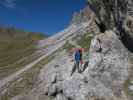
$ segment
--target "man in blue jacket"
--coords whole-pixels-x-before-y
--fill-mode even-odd
[[[80,71],[79,65],[81,60],[81,55],[79,50],[76,50],[74,57],[75,55],[75,63],[76,67],[78,70],[79,73]]]

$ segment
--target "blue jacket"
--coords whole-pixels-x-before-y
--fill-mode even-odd
[[[75,60],[78,62],[80,62],[80,57],[81,59],[80,54],[80,53],[81,52],[77,51],[75,53]]]

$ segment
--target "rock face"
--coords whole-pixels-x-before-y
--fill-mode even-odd
[[[133,41],[133,0],[87,0],[89,1],[89,5],[91,8],[95,13],[97,17],[97,18],[96,22],[99,27],[102,33],[103,32],[106,30],[114,30],[114,28],[121,37],[124,43],[125,39],[129,40],[128,41],[128,43],[124,44],[129,46],[127,47],[131,49],[132,46],[130,45]],[[133,51],[132,49],[131,51]]]
[[[127,50],[120,41],[115,33],[111,31],[108,31],[104,33],[99,35],[98,35],[92,40],[90,49],[89,54],[90,54],[89,63],[88,67],[81,73],[73,72],[75,73],[71,76],[72,69],[74,65],[74,62],[72,62],[70,57],[64,52],[60,53],[60,55],[55,58],[52,62],[48,64],[42,69],[40,73],[38,82],[38,86],[34,88],[30,95],[27,96],[27,98],[32,98],[31,100],[61,100],[128,100],[124,94],[123,85],[125,81],[128,77],[128,69],[130,65],[128,61],[128,52]],[[46,97],[50,98],[52,99],[46,99]],[[37,95],[32,95],[35,94]]]

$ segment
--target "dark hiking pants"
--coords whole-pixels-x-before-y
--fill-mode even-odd
[[[79,63],[80,62],[75,61],[74,67],[72,69],[71,77],[73,73],[74,73],[77,69],[79,73],[80,72]]]

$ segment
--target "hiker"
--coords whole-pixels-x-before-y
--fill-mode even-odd
[[[80,67],[79,67],[81,59],[81,53],[79,52],[81,52],[78,48],[75,52],[75,56],[74,54],[75,60],[75,64],[78,71],[79,73],[80,71]]]
[[[81,72],[83,62],[82,58],[83,54],[83,49],[81,47],[79,50],[80,55],[80,59],[79,68]]]
[[[80,50],[78,49],[77,48],[74,52],[74,63],[75,63],[73,68],[72,71],[71,75],[76,71],[74,70],[78,70],[79,74],[81,72],[80,69],[81,56]]]
[[[122,18],[120,18],[118,24],[117,28],[119,32],[120,37],[122,33],[123,31],[122,23],[123,24]]]
[[[89,49],[87,48],[88,49],[83,49],[82,52],[82,61],[83,59],[82,71],[83,71],[88,67],[89,61]]]
[[[94,39],[92,43],[93,51],[99,53],[97,52],[101,53],[102,51],[101,43],[102,43],[100,39],[99,38],[95,38],[97,39]]]
[[[121,37],[124,35],[122,33],[124,32],[123,27],[123,19],[124,21],[123,17],[120,17],[117,22],[116,25],[117,25],[115,31],[116,35],[118,35],[121,40]]]

